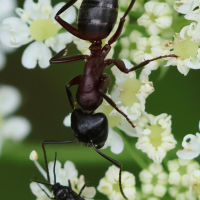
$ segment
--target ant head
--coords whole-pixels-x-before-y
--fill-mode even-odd
[[[73,130],[76,138],[85,145],[87,146],[91,146],[90,140],[91,141],[92,140],[94,145],[98,148],[102,148],[107,139],[108,135],[108,121],[106,116],[102,113],[98,113],[91,115],[86,114],[80,109],[74,109],[71,115],[71,127]]]
[[[62,186],[61,187],[60,183],[55,183],[57,184],[52,185],[51,189],[53,192],[55,196],[61,188]]]

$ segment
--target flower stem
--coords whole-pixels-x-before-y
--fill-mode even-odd
[[[115,131],[119,133],[123,140],[125,145],[125,147],[128,151],[130,155],[133,159],[138,165],[141,169],[146,169],[148,167],[148,163],[146,163],[142,157],[141,158],[140,154],[136,153],[137,150],[134,145],[129,143],[127,138],[124,133],[124,132],[117,128],[114,128]]]

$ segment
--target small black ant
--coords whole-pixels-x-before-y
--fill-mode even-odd
[[[49,140],[43,141],[42,146],[45,154],[45,144],[65,144],[72,143],[77,141],[81,142],[86,146],[93,147],[96,152],[115,165],[120,168],[119,175],[119,185],[121,193],[125,199],[126,197],[122,189],[121,176],[121,164],[109,157],[105,155],[98,150],[104,146],[108,136],[108,121],[106,117],[103,113],[99,113],[93,114],[95,110],[99,107],[104,99],[115,109],[125,117],[127,121],[131,124],[133,128],[135,127],[126,114],[119,110],[114,101],[106,95],[106,93],[110,83],[110,76],[104,73],[103,72],[105,68],[113,64],[123,73],[128,73],[142,67],[155,60],[168,57],[178,57],[175,55],[160,56],[156,58],[145,61],[134,67],[127,69],[123,61],[119,59],[105,59],[111,48],[111,46],[119,37],[122,31],[125,19],[135,2],[135,0],[130,0],[130,3],[126,11],[120,21],[117,29],[106,45],[102,48],[102,39],[105,39],[111,32],[116,22],[118,13],[118,0],[83,0],[79,10],[78,21],[78,28],[73,27],[73,26],[61,19],[59,15],[73,5],[78,0],[71,0],[63,6],[56,14],[55,19],[60,25],[73,35],[80,39],[88,41],[92,43],[90,47],[91,55],[76,55],[68,57],[62,57],[66,55],[66,47],[52,58],[50,60],[50,64],[66,63],[81,60],[86,60],[83,74],[75,77],[66,84],[66,91],[72,111],[71,120],[71,126],[74,132],[74,134],[77,140],[71,141],[53,141]],[[69,87],[78,85],[76,96],[77,101],[82,109],[75,109],[75,102]]]
[[[88,183],[85,183],[78,194],[74,191],[72,189],[70,180],[68,180],[68,185],[70,186],[64,186],[57,182],[56,181],[56,176],[55,169],[57,157],[57,153],[55,153],[55,157],[53,170],[54,178],[54,185],[50,184],[50,179],[49,179],[49,183],[39,182],[41,181],[32,180],[32,181],[37,183],[40,188],[49,198],[49,199],[60,200],[83,200],[85,199],[80,196],[87,184]],[[51,186],[51,189],[53,192],[54,197],[50,197],[48,193],[40,186],[40,184],[47,185],[47,186]],[[47,161],[46,156],[46,154],[44,154],[45,159],[45,163],[47,167],[47,176],[49,177],[49,173]]]

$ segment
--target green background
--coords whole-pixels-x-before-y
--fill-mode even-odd
[[[67,64],[53,65],[46,69],[42,69],[37,66],[35,69],[29,70],[25,68],[21,65],[21,60],[22,54],[26,46],[22,46],[13,53],[7,56],[7,64],[4,70],[0,72],[0,83],[14,86],[19,89],[22,94],[23,100],[21,106],[14,114],[26,117],[32,123],[32,129],[31,133],[23,142],[15,143],[12,141],[8,141],[4,144],[0,161],[0,198],[6,200],[15,199],[26,200],[35,199],[29,188],[30,179],[35,175],[37,179],[43,181],[43,177],[39,174],[33,163],[29,159],[29,155],[32,150],[36,150],[39,155],[39,162],[44,166],[43,154],[40,143],[44,140],[74,140],[73,131],[63,125],[63,119],[71,111],[65,91],[65,84],[73,77],[83,72],[84,64],[83,60]],[[165,113],[172,115],[172,132],[178,142],[176,149],[174,149],[167,154],[169,159],[176,158],[175,152],[181,148],[181,143],[184,136],[190,133],[194,134],[199,131],[198,126],[200,118],[200,105],[199,107],[200,93],[199,89],[200,83],[200,70],[191,70],[187,76],[180,74],[175,66],[170,66],[164,77],[159,80],[160,69],[152,72],[149,79],[154,83],[155,91],[147,98],[146,105],[146,111],[154,115]],[[64,164],[65,160],[70,160],[75,163],[80,175],[84,175],[90,186],[97,186],[99,181],[104,175],[108,168],[111,164],[100,156],[91,148],[87,148],[80,143],[67,145],[52,145],[47,148],[48,160],[53,161],[55,151],[58,151],[58,160]],[[149,163],[146,154],[143,154],[140,150],[136,150],[134,146],[138,138],[130,138],[126,136],[129,140],[129,145],[125,144],[125,150],[119,155],[115,155],[111,153],[109,149],[102,150],[102,152],[123,164],[123,170],[131,172],[136,176],[137,185],[139,186],[138,174],[141,170],[132,157],[138,155],[144,158],[145,162]],[[73,55],[78,53],[77,47],[73,46],[69,50],[69,54]],[[95,199],[106,199],[104,196],[98,193]],[[120,50],[118,47],[114,57],[117,58]],[[24,1],[19,1],[19,7],[22,7]],[[59,2],[53,1],[52,6]],[[110,68],[105,71],[110,74]],[[75,95],[76,86],[73,89]],[[112,80],[114,84],[114,76]]]

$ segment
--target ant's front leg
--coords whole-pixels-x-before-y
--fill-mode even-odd
[[[89,56],[87,55],[77,55],[61,58],[67,54],[67,48],[62,49],[61,51],[51,58],[49,62],[51,63],[49,64],[54,64],[65,63],[81,60],[88,59]]]
[[[115,64],[118,69],[124,73],[128,73],[132,71],[134,71],[142,67],[143,67],[153,61],[164,58],[173,57],[177,58],[178,56],[171,54],[173,55],[170,55],[160,56],[153,59],[147,60],[146,60],[142,62],[138,65],[135,66],[130,69],[127,69],[123,61],[119,59],[111,59],[105,60],[105,62],[106,66],[110,66],[111,64]]]
[[[77,76],[75,77],[66,84],[66,91],[70,105],[72,109],[72,111],[75,107],[76,102],[73,100],[73,96],[70,90],[68,89],[72,86],[75,85],[79,85],[80,81],[82,75]]]
[[[131,121],[125,113],[120,110],[112,99],[105,94],[107,91],[107,89],[110,83],[110,76],[106,74],[103,74],[101,78],[100,77],[100,82],[98,91],[105,100],[116,110],[125,117],[128,122],[130,123],[133,128],[135,128],[135,127]]]
[[[73,35],[79,38],[80,39],[86,40],[85,39],[81,34],[78,29],[74,27],[65,21],[61,19],[59,15],[62,13],[75,3],[78,0],[71,0],[63,6],[56,14],[55,19],[60,25]]]

